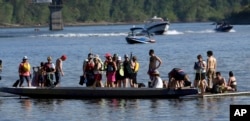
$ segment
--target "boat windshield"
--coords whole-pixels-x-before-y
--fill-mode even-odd
[[[162,18],[154,16],[154,17],[147,20],[146,23],[159,22],[163,22],[164,20]]]

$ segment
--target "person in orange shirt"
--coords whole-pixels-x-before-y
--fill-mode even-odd
[[[30,69],[31,69],[30,65],[28,61],[28,57],[26,56],[24,56],[22,61],[19,65],[19,70],[18,68],[19,76],[20,80],[19,87],[22,87],[22,85],[24,81],[24,79],[26,79],[28,87],[32,86],[31,85],[30,79],[31,75]]]

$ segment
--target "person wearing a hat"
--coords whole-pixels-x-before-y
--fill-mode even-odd
[[[124,70],[123,66],[122,57],[120,56],[118,56],[118,59],[116,63],[117,67],[116,76],[116,87],[126,87],[124,80]]]
[[[49,56],[47,57],[47,61],[44,66],[46,72],[45,79],[45,86],[49,86],[53,87],[54,85],[54,81],[53,83],[54,76],[53,76],[55,72],[55,66],[53,62],[52,63],[52,58],[53,57]]]
[[[63,60],[64,62],[67,58],[67,56],[66,55],[62,55],[61,57],[56,60],[55,73],[55,80],[56,80],[54,84],[56,87],[61,81],[61,76],[64,76],[63,65]]]
[[[31,74],[30,69],[31,71],[31,67],[28,61],[28,57],[26,56],[24,56],[21,63],[19,65],[19,70],[18,68],[19,76],[19,82],[20,80],[19,84],[19,88],[20,86],[21,88],[24,81],[24,78],[27,82],[28,87],[32,86],[31,85],[30,78]]]
[[[132,64],[130,59],[129,58],[127,54],[125,54],[124,57],[123,65],[124,69],[124,82],[126,86],[128,81],[130,85],[132,87],[133,87],[132,83],[133,79],[133,68],[134,68]]]
[[[139,67],[140,65],[138,61],[136,56],[133,56],[131,62],[131,67],[133,71],[132,78],[131,82],[130,83],[131,87],[138,87],[137,80],[137,72],[139,71]]]
[[[155,70],[152,74],[152,78],[151,87],[154,88],[163,88],[163,81],[160,77],[160,75],[159,71]]]
[[[106,71],[107,83],[107,87],[115,87],[116,75],[117,66],[115,61],[113,61],[111,54],[110,56],[106,56],[105,67],[106,65]]]
[[[87,60],[86,58],[83,64],[83,75],[85,78],[87,82],[86,81],[86,86],[88,87],[93,86],[94,82],[95,82],[94,75],[94,63],[93,59],[94,57],[93,53],[89,53],[88,56]]]
[[[98,55],[96,55],[93,60],[94,62],[94,77],[95,83],[94,81],[93,87],[103,87],[102,80],[101,82],[102,78],[103,64],[102,60],[100,59]]]

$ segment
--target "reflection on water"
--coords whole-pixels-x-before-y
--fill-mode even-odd
[[[25,109],[26,111],[30,112],[32,107],[32,104],[30,99],[20,99],[21,107]]]
[[[11,103],[11,107],[15,108],[8,111],[17,111],[22,113],[18,114],[28,120],[35,116],[40,115],[45,116],[40,120],[46,120],[46,116],[51,117],[51,120],[72,120],[70,119],[76,120],[79,118],[83,118],[87,120],[103,120],[107,121],[114,120],[123,120],[127,121],[136,120],[142,120],[147,121],[151,119],[163,120],[167,120],[178,121],[184,118],[187,119],[191,119],[195,116],[199,118],[196,119],[219,120],[229,120],[229,108],[230,104],[236,104],[249,103],[249,99],[247,96],[243,97],[240,96],[236,97],[212,98],[171,99],[105,99],[45,99],[15,98],[10,98],[10,101],[6,99],[2,100],[0,98],[0,112],[7,107]]]

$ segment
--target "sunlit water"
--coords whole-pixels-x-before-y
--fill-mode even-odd
[[[238,83],[239,91],[245,91],[250,90],[249,82],[250,78],[249,72],[250,66],[250,44],[249,40],[250,36],[250,26],[239,26],[235,25],[233,30],[228,33],[218,33],[213,30],[215,26],[210,23],[180,23],[176,24],[171,24],[169,31],[163,35],[154,36],[156,43],[152,44],[142,44],[130,45],[126,43],[125,38],[129,30],[133,25],[82,26],[76,27],[65,27],[63,31],[58,31],[52,32],[45,28],[39,28],[40,32],[35,32],[33,28],[22,28],[0,29],[0,57],[3,61],[3,72],[1,73],[2,79],[0,82],[0,86],[11,86],[18,77],[17,68],[23,56],[27,55],[32,66],[38,66],[42,61],[46,61],[47,56],[52,56],[54,61],[63,54],[67,54],[68,58],[63,64],[65,75],[62,79],[62,86],[78,86],[79,76],[82,75],[82,64],[88,53],[91,52],[97,54],[103,59],[106,52],[115,53],[123,57],[124,54],[132,54],[137,56],[140,63],[140,69],[138,73],[138,81],[146,84],[149,79],[146,74],[148,65],[149,57],[148,53],[149,49],[154,49],[156,54],[162,59],[163,63],[159,70],[163,79],[167,80],[167,74],[172,68],[177,67],[184,69],[193,81],[194,75],[193,65],[198,54],[201,54],[205,60],[207,50],[212,50],[218,62],[218,69],[227,80],[230,69],[235,73]],[[208,121],[229,120],[229,104],[249,104],[250,97],[246,96],[216,98],[198,99],[194,98],[174,99],[99,99],[70,100],[56,99],[20,99],[17,97],[6,97],[6,94],[0,93],[0,120],[24,120],[31,121],[36,120],[40,121],[71,120],[105,120],[103,121],[118,120],[128,121],[139,120],[147,121],[156,120],[186,121],[203,120]]]

